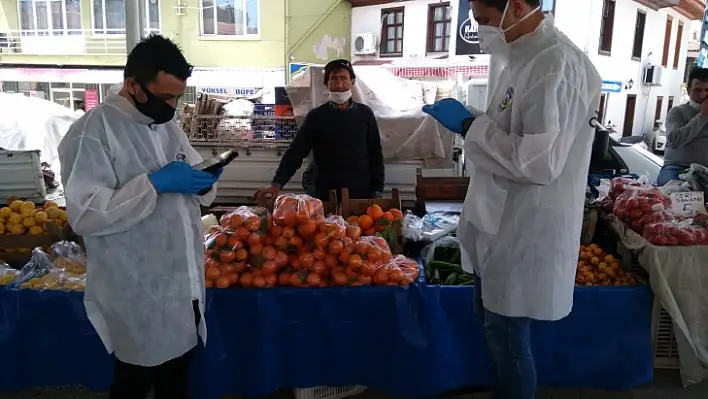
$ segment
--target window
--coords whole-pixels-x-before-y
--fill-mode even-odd
[[[24,36],[71,35],[81,34],[81,23],[80,0],[19,0],[20,27],[21,33]]]
[[[667,109],[667,113],[673,108],[674,98],[674,96],[669,96],[668,99]]]
[[[680,57],[681,47],[682,38],[684,25],[683,22],[679,21],[675,46],[674,55],[673,65],[673,69],[678,69]]]
[[[542,0],[541,3],[541,8],[543,13],[555,13],[555,0]]]
[[[125,7],[124,0],[92,0],[92,21],[94,33],[98,34],[121,35],[125,34]],[[160,25],[159,4],[158,0],[146,0],[145,2],[147,23],[146,24],[148,32],[159,31]]]
[[[385,56],[402,56],[404,13],[404,8],[397,8],[395,9],[388,9],[382,10],[382,29],[380,55]]]
[[[599,46],[599,53],[607,55],[611,53],[615,8],[615,0],[604,0],[602,13]]]
[[[432,4],[429,6],[428,21],[428,37],[426,50],[428,53],[445,52],[449,52],[449,45],[451,34],[451,9],[449,3],[440,3],[438,4]]]
[[[665,29],[664,46],[663,45],[662,66],[667,68],[668,63],[670,43],[671,37],[671,33],[673,22],[672,17],[668,16],[667,17]]]
[[[201,4],[202,24],[202,30],[201,34],[204,36],[219,36],[232,37],[253,36],[259,34],[259,5],[258,0],[202,0]]]
[[[656,105],[654,119],[652,126],[656,121],[661,120],[662,111],[663,105],[663,96],[658,96],[656,101]]]
[[[635,27],[634,38],[632,52],[632,59],[637,61],[641,60],[646,19],[646,13],[640,10],[637,13]]]

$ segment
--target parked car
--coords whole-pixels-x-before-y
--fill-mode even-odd
[[[601,162],[595,164],[591,164],[591,173],[598,173],[608,170],[612,170],[618,173],[631,173],[642,176],[646,176],[651,182],[655,184],[660,170],[663,165],[662,158],[649,151],[644,148],[643,138],[640,136],[629,136],[618,140],[613,137],[610,137],[608,150]]]
[[[649,149],[654,153],[663,153],[665,149],[666,143],[666,132],[664,124],[664,121],[657,120],[655,123],[654,128],[647,136],[646,143]]]

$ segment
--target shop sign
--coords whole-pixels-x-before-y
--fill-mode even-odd
[[[98,106],[99,102],[99,97],[97,89],[86,89],[84,92],[84,107],[86,112]]]
[[[197,92],[202,93],[210,94],[223,95],[227,95],[227,96],[232,94],[232,92],[230,88],[220,87],[197,87]]]
[[[202,93],[229,96],[244,97],[254,96],[257,92],[257,88],[239,87],[197,87],[197,92]]]
[[[458,22],[456,40],[456,55],[470,55],[483,54],[479,45],[478,24],[472,17],[470,10],[469,1],[465,0],[460,0],[458,7]]]

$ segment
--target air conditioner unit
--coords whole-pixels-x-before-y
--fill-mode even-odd
[[[371,55],[376,54],[377,44],[377,35],[373,33],[363,33],[359,34],[355,34],[353,40],[353,55]]]
[[[643,83],[650,86],[656,86],[661,85],[662,66],[653,65],[648,67],[645,69]]]

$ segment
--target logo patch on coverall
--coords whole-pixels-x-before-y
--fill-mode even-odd
[[[176,158],[175,156],[176,161],[185,162],[186,162],[186,154],[185,154],[181,152],[177,153]]]
[[[513,87],[510,86],[506,91],[502,99],[501,100],[499,107],[500,107],[500,111],[503,111],[511,107],[513,103],[514,91]]]

